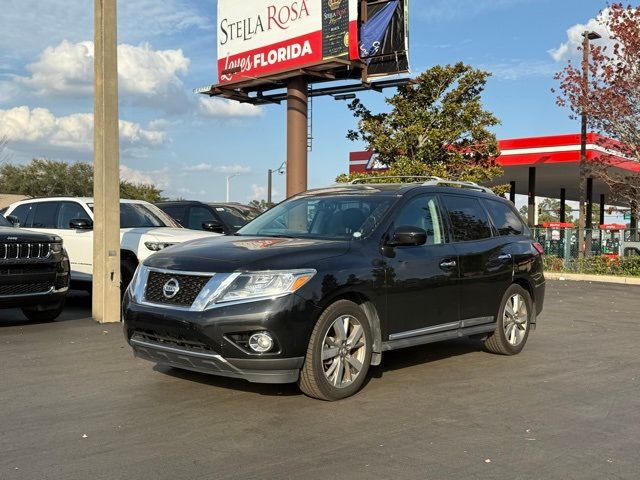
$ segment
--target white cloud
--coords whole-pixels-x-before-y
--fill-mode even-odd
[[[250,173],[252,169],[248,166],[238,165],[240,164],[228,165],[215,165],[208,163],[203,163],[198,164],[184,167],[183,170],[187,172],[212,172],[229,174],[240,173]]]
[[[137,170],[124,165],[120,165],[120,175],[121,179],[137,184],[151,184],[161,189],[165,189],[170,186],[170,177],[168,168],[164,168],[159,170],[147,171]]]
[[[260,107],[253,105],[220,98],[203,98],[199,98],[198,111],[202,116],[212,118],[237,118],[258,117],[262,115],[263,111]]]
[[[44,108],[37,108],[31,109],[27,105],[6,110],[0,109],[0,136],[5,135],[13,149],[18,145],[36,145],[43,148],[52,148],[66,150],[90,152],[93,148],[93,115],[89,113],[75,113],[67,116],[57,117],[50,111]],[[122,150],[133,149],[145,149],[159,147],[167,141],[166,133],[159,130],[145,129],[139,124],[127,121],[120,120],[120,140]]]
[[[7,57],[15,57],[19,55],[32,56],[42,49],[43,40],[56,45],[65,38],[75,42],[93,37],[93,2],[85,0],[50,1],[34,0],[10,0],[2,2],[2,35],[0,35],[0,51]],[[164,37],[186,31],[211,29],[212,12],[206,12],[203,7],[196,6],[195,2],[184,0],[128,0],[118,2],[118,37],[124,41],[137,43],[155,36]],[[206,8],[210,10],[214,7],[207,3]]]
[[[560,62],[578,58],[580,54],[580,50],[583,40],[583,33],[586,31],[594,31],[601,35],[603,39],[597,40],[597,44],[601,46],[611,46],[614,42],[608,29],[604,23],[609,15],[608,9],[606,9],[596,18],[592,18],[585,24],[577,24],[571,27],[567,31],[567,41],[556,48],[549,50],[549,53],[556,62]]]
[[[539,77],[543,76],[550,77],[557,71],[557,67],[553,62],[549,61],[510,60],[512,61],[501,62],[489,65],[482,65],[478,68],[491,72],[496,79],[509,81],[513,80],[517,80],[524,77]]]
[[[162,104],[164,98],[180,93],[184,94],[183,84],[179,76],[187,73],[190,61],[181,50],[153,50],[148,43],[137,46],[122,44],[118,46],[119,89],[123,96],[135,96],[153,98],[158,104]],[[93,93],[94,44],[90,41],[71,43],[65,40],[56,46],[46,48],[35,62],[26,67],[32,75],[25,77],[14,77],[15,82],[30,89],[36,94],[42,96],[60,95],[76,97],[88,97]]]

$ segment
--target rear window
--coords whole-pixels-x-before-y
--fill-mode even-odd
[[[492,221],[501,236],[516,236],[525,234],[528,231],[526,227],[515,210],[508,205],[498,201],[490,200],[483,200],[483,202],[488,211]]]
[[[453,238],[454,242],[458,242],[475,241],[492,237],[492,232],[488,216],[478,199],[471,197],[448,195],[444,195],[444,202],[450,218],[453,232]]]

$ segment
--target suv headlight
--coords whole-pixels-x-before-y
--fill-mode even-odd
[[[145,242],[145,244],[146,248],[150,250],[155,252],[160,251],[166,248],[176,245],[176,243],[158,242]]]
[[[63,248],[62,241],[58,242],[60,243],[51,243],[50,246],[51,252],[55,254],[60,253],[62,252]]]
[[[250,272],[235,274],[233,280],[221,291],[216,293],[213,298],[209,301],[209,305],[230,302],[253,300],[269,298],[281,296],[293,293],[298,290],[312,279],[317,272],[311,269],[304,270],[294,270]]]

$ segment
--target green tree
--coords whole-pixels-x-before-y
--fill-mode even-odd
[[[560,222],[560,214],[561,204],[560,200],[547,198],[542,200],[538,206],[538,223],[541,224],[547,222]],[[567,223],[574,223],[575,221],[573,215],[573,208],[569,205],[565,205],[565,219]],[[526,219],[528,216],[528,206],[526,205],[520,208],[521,215]]]
[[[273,207],[274,205],[273,203],[269,203],[265,200],[252,200],[248,205],[257,209],[261,212],[264,212],[269,209]]]
[[[499,119],[483,108],[481,97],[490,73],[478,70],[462,63],[452,65],[434,66],[400,89],[397,94],[385,101],[392,107],[388,113],[373,114],[358,98],[349,106],[359,123],[358,129],[349,131],[347,139],[364,142],[367,148],[376,152],[380,161],[389,168],[379,176],[435,176],[452,180],[487,182],[502,174],[502,169],[495,163],[499,154],[498,141],[489,128],[499,125]],[[340,175],[337,180],[341,183],[370,174]]]
[[[9,194],[18,194],[36,197],[59,196],[93,196],[93,166],[87,163],[70,163],[45,159],[34,159],[26,165],[17,165],[6,163],[0,165],[0,191]],[[162,191],[153,185],[149,184],[138,184],[122,180],[120,184],[121,198],[136,199],[153,202],[163,200]]]

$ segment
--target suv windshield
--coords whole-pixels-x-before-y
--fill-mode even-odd
[[[335,239],[347,239],[365,237],[371,233],[379,224],[393,202],[392,197],[347,195],[331,197],[324,196],[298,198],[283,203],[268,211],[239,230],[238,235],[249,236],[276,236],[300,238]]]

